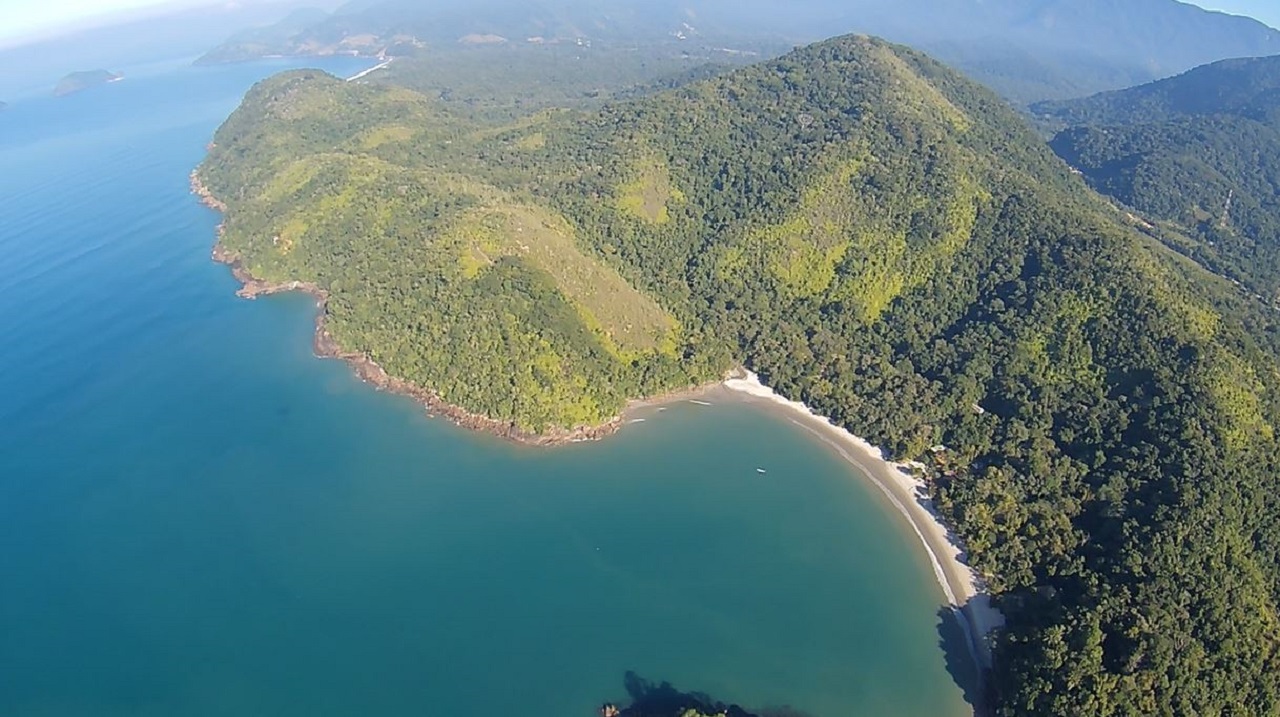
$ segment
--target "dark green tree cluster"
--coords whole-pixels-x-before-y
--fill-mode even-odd
[[[1094,188],[1156,220],[1174,223],[1172,227],[1154,227],[1155,233],[1173,247],[1218,272],[1243,283],[1272,302],[1280,300],[1280,98],[1280,57],[1222,61],[1161,82],[1071,102],[1051,103],[1036,107],[1042,115],[1069,125],[1051,143],[1056,152],[1084,174]]]

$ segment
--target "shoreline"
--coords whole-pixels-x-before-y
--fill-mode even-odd
[[[967,554],[955,536],[947,527],[929,497],[923,481],[915,475],[919,464],[889,461],[882,450],[819,415],[803,403],[789,400],[762,383],[754,373],[746,372],[746,378],[729,378],[723,385],[748,401],[764,403],[786,415],[789,420],[808,431],[842,457],[879,490],[913,530],[930,561],[935,577],[966,636],[970,653],[978,673],[978,694],[982,694],[983,673],[992,667],[990,633],[1004,624],[1004,617],[991,603],[983,581],[967,563]]]
[[[313,348],[317,357],[343,360],[361,380],[382,391],[408,396],[422,405],[429,414],[443,416],[462,428],[488,433],[519,444],[547,447],[600,440],[616,433],[638,415],[674,403],[705,397],[716,391],[726,391],[743,401],[763,403],[785,414],[788,420],[808,431],[834,451],[877,488],[914,531],[930,562],[934,576],[965,635],[978,682],[977,695],[983,695],[984,673],[992,667],[990,633],[1004,624],[1003,615],[992,606],[982,580],[968,565],[966,553],[933,506],[923,482],[915,473],[920,464],[891,462],[882,450],[824,418],[802,403],[786,399],[761,382],[756,374],[738,367],[716,382],[677,389],[660,395],[630,400],[618,415],[601,424],[539,434],[522,431],[513,424],[479,415],[444,401],[431,390],[392,376],[364,353],[343,351],[326,328],[328,292],[314,283],[295,281],[276,283],[261,281],[249,272],[236,254],[227,250],[220,242],[223,226],[218,227],[219,240],[212,250],[212,260],[229,266],[234,277],[243,285],[235,294],[246,299],[293,291],[308,293],[316,302]],[[225,214],[227,207],[211,193],[194,170],[191,175],[192,192],[208,207]]]
[[[466,429],[487,433],[523,445],[549,447],[599,440],[614,434],[624,426],[635,412],[646,408],[693,398],[722,385],[724,379],[706,384],[684,387],[656,396],[629,400],[619,414],[599,424],[535,433],[522,430],[513,423],[477,414],[441,399],[434,391],[409,381],[392,376],[366,354],[343,350],[326,327],[328,293],[315,283],[300,281],[268,282],[255,277],[244,265],[239,256],[222,245],[223,224],[218,224],[218,239],[210,255],[214,261],[228,266],[241,287],[235,292],[238,297],[251,300],[278,293],[301,292],[312,296],[316,303],[313,351],[317,357],[337,359],[346,363],[359,379],[381,391],[410,397],[422,405],[429,414],[441,416]],[[222,214],[227,213],[227,206],[203,184],[196,169],[190,175],[191,192],[206,206]],[[726,375],[726,379],[739,375],[736,371]]]

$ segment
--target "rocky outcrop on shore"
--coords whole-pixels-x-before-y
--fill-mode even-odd
[[[196,195],[204,205],[221,213],[225,214],[227,210],[227,206],[212,193],[204,184],[200,178],[197,170],[193,170],[190,176],[190,181],[192,193]]]

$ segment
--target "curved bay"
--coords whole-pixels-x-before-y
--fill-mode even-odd
[[[437,714],[589,715],[605,699],[622,699],[625,670],[751,706],[789,704],[814,715],[947,715],[968,711],[939,642],[940,592],[909,531],[838,458],[786,420],[745,405],[676,404],[602,443],[545,450],[518,447],[426,417],[408,400],[371,391],[340,365],[310,355],[312,301],[297,295],[242,302],[227,271],[207,259],[217,218],[188,195],[186,179],[213,130],[255,78],[288,65],[284,61],[217,69],[171,68],[60,101],[38,99],[15,103],[0,121],[0,191],[22,200],[0,205],[7,258],[0,258],[0,325],[8,345],[0,360],[0,631],[0,712],[32,715]],[[335,61],[328,68],[349,75],[355,61]]]

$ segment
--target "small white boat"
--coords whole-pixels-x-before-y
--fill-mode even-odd
[[[756,472],[759,474],[764,474],[768,471],[762,468],[756,468]]]

